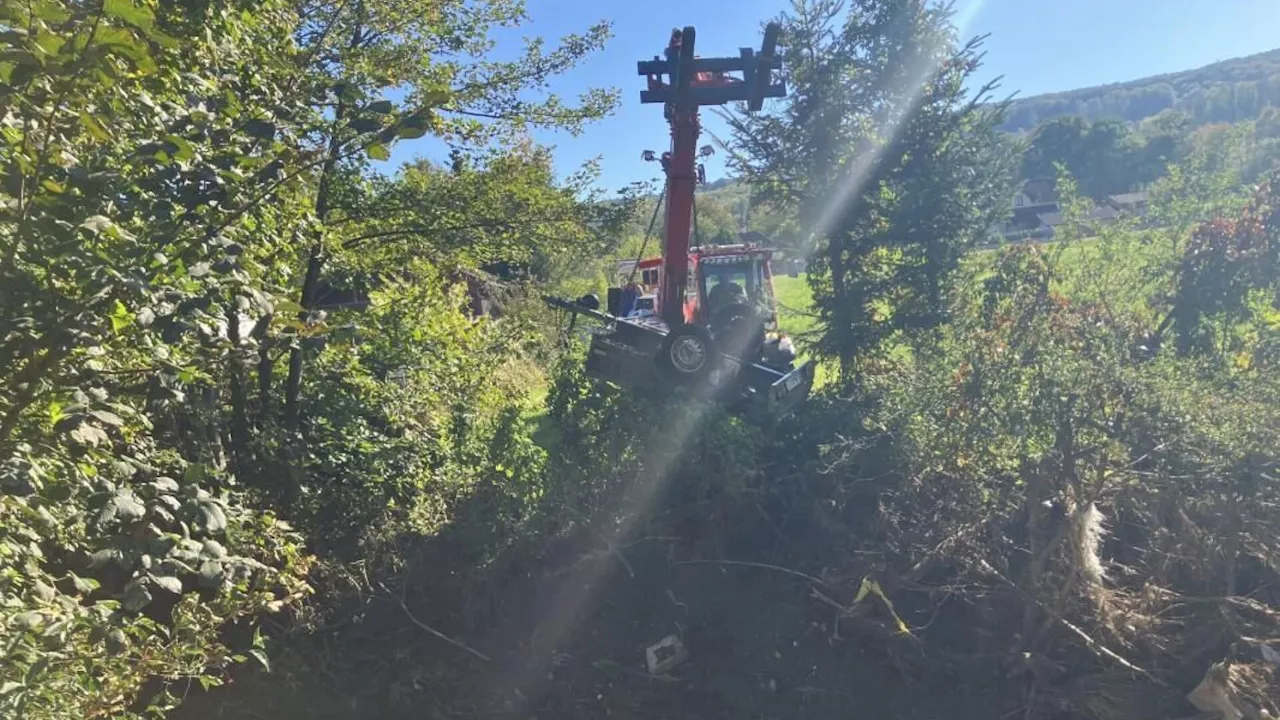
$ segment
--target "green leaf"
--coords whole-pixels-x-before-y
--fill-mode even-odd
[[[61,194],[65,192],[65,186],[51,179],[47,178],[41,182],[41,186],[50,192],[57,194]]]
[[[198,573],[200,584],[205,587],[216,587],[221,583],[223,575],[223,566],[221,562],[214,560],[207,560],[201,564]]]
[[[421,101],[425,108],[435,107],[443,105],[448,102],[453,98],[453,91],[445,89],[436,89],[423,94]]]
[[[416,139],[424,136],[427,132],[426,127],[403,125],[397,129],[397,136],[401,139]]]
[[[376,143],[366,148],[366,152],[369,158],[377,160],[388,160],[390,157],[390,151],[386,145],[380,143]]]
[[[281,298],[276,301],[275,306],[276,312],[281,315],[290,314],[299,314],[307,312],[298,302],[285,298]]]
[[[148,46],[139,40],[132,31],[115,27],[98,27],[94,35],[95,42],[105,48],[130,60],[136,69],[147,74],[155,70],[155,62],[151,59]]]
[[[55,596],[55,592],[53,588],[43,582],[37,581],[32,585],[32,594],[38,599],[43,602],[49,602],[53,600]]]
[[[269,122],[259,119],[251,119],[245,123],[244,129],[245,133],[253,137],[264,140],[270,140],[274,139],[276,132],[276,126]]]
[[[13,618],[18,627],[25,630],[33,630],[40,626],[44,621],[44,617],[41,612],[31,611],[18,614]]]
[[[184,469],[183,476],[183,482],[190,484],[199,484],[205,482],[209,477],[209,466],[203,463],[191,463]]]
[[[270,672],[270,666],[267,654],[262,649],[256,648],[251,648],[248,652],[252,657],[256,659],[267,672]]]
[[[106,142],[111,139],[111,135],[103,124],[95,117],[82,109],[79,114],[79,118],[82,125],[90,134],[95,139],[101,142]]]
[[[136,578],[128,583],[124,589],[123,606],[126,611],[133,612],[139,611],[151,602],[153,598],[144,578]]]
[[[51,399],[48,409],[49,419],[55,426],[64,416],[62,404],[56,399]]]
[[[82,422],[69,432],[69,437],[76,443],[95,447],[109,439],[105,432],[101,429],[87,422]]]
[[[113,628],[106,635],[104,644],[109,654],[114,655],[118,655],[124,652],[128,647],[128,639],[124,632],[119,628]]]
[[[96,234],[98,234],[114,226],[114,223],[107,217],[100,215],[95,215],[88,218],[81,223],[80,227],[87,229]]]
[[[226,558],[228,554],[225,548],[218,542],[214,540],[206,540],[203,544],[200,554],[213,559],[220,560]]]
[[[0,696],[8,695],[19,689],[24,687],[22,684],[14,681],[5,681],[0,687]]]
[[[132,323],[133,316],[119,299],[114,301],[113,311],[110,317],[113,331],[118,333]]]
[[[346,102],[353,102],[357,100],[359,96],[359,89],[352,83],[340,82],[333,85],[333,91],[338,98]]]
[[[201,523],[201,527],[206,533],[211,534],[222,532],[226,527],[226,520],[225,515],[222,510],[216,503],[210,502],[206,502],[200,504],[200,511],[202,519]]]
[[[202,687],[206,691],[214,687],[218,687],[222,685],[222,681],[218,678],[206,675],[201,675],[197,677],[197,679]]]
[[[381,100],[371,104],[365,109],[369,112],[386,115],[385,114],[391,113],[394,107],[392,102],[387,100]]]
[[[349,122],[349,127],[353,130],[362,134],[375,132],[381,129],[383,125],[380,121],[372,118],[357,117]]]
[[[123,424],[123,420],[117,415],[108,411],[100,410],[92,410],[89,414],[100,421],[111,426],[118,427]]]
[[[183,162],[191,160],[195,153],[195,148],[193,144],[187,140],[179,136],[173,135],[169,135],[164,139],[176,148],[172,155],[174,159]]]
[[[35,45],[41,51],[51,57],[57,56],[60,51],[68,40],[69,36],[42,31],[38,32]]]
[[[182,594],[183,588],[182,584],[179,578],[171,576],[152,576],[151,579],[157,586],[173,594]]]
[[[90,567],[95,568],[103,566],[109,563],[120,564],[123,559],[123,554],[118,548],[105,548],[95,552],[90,555]]]
[[[149,30],[154,26],[155,18],[150,8],[140,6],[129,0],[103,0],[103,11],[106,15],[143,30]]]
[[[116,493],[111,502],[115,509],[115,516],[126,521],[136,520],[145,516],[147,510],[130,488],[122,488]]]
[[[91,578],[84,578],[73,574],[71,575],[73,584],[76,590],[83,594],[87,594],[91,593],[100,587],[100,583],[96,580]]]

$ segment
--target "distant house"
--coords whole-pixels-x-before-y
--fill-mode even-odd
[[[1060,208],[1057,206],[1056,183],[1052,178],[1036,178],[1025,182],[1012,202],[1010,214],[996,230],[1008,241],[1016,241],[1047,237],[1053,234],[1052,225],[1044,223],[1043,217],[1055,217]]]
[[[1040,225],[1052,229],[1064,224],[1064,216],[1059,212],[1048,212],[1037,216]]]
[[[1013,204],[1014,208],[1033,207],[1057,203],[1056,186],[1056,178],[1035,178],[1025,182],[1017,195],[1015,195]]]
[[[1015,242],[1030,239],[1052,237],[1064,222],[1062,211],[1056,195],[1056,182],[1052,179],[1034,179],[1026,182],[1013,199],[1010,216],[995,229],[1007,241]],[[1148,206],[1146,192],[1131,192],[1107,196],[1104,203],[1096,205],[1082,221],[1086,232],[1097,232],[1100,227],[1113,222],[1122,216],[1142,217],[1146,214]]]
[[[1148,208],[1147,195],[1144,191],[1112,195],[1107,198],[1107,204],[1119,213],[1139,217],[1145,216]]]
[[[1116,209],[1108,205],[1095,206],[1082,220],[1081,223],[1086,232],[1097,232],[1100,227],[1115,221],[1119,214]],[[1055,234],[1057,228],[1065,223],[1063,213],[1054,211],[1041,214],[1038,219],[1042,227],[1047,229],[1047,234],[1051,236]]]
[[[1046,237],[1052,235],[1052,226],[1045,223],[1042,217],[1056,215],[1059,211],[1056,195],[1056,181],[1052,179],[1033,179],[1025,182],[1020,190],[1013,198],[1010,216],[998,228],[999,234],[1009,241]]]

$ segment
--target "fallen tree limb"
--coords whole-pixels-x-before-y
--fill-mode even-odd
[[[409,620],[423,630],[448,643],[457,647],[486,662],[492,662],[491,658],[460,641],[450,637],[433,628],[416,618],[408,608],[403,598],[400,598],[400,604],[406,615]]]
[[[407,618],[415,625],[426,632],[488,663],[493,663],[491,658],[466,644],[447,635],[435,629],[418,619],[408,608],[405,597],[408,583],[408,574],[406,570],[404,583],[402,584],[401,591],[397,599]]]
[[[1086,646],[1096,653],[1113,661],[1125,668],[1146,678],[1154,683],[1163,687],[1169,687],[1166,683],[1142,668],[1121,656],[1090,636],[1083,630],[1059,615],[1054,613],[1039,600],[1031,596],[981,558],[979,562],[984,570],[1008,585],[1027,600],[1036,604],[1042,610],[1068,630],[1085,642]]]

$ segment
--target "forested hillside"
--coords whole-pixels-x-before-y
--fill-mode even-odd
[[[1195,124],[1228,123],[1254,119],[1266,109],[1280,106],[1280,49],[1216,63],[1192,70],[1139,79],[1127,82],[1017,99],[1012,105],[1002,128],[1012,131],[1029,130],[1044,122],[1060,116],[1079,116],[1091,121],[1111,119],[1139,122],[1167,110],[1174,110],[1187,114]]]
[[[1124,719],[1280,717],[1280,177],[1244,163],[1250,135],[1225,131],[1150,166],[1147,215],[1089,227],[1097,164],[1057,180],[1064,221],[1053,242],[974,252],[1015,191],[1024,156],[999,107],[968,90],[982,47],[957,37],[949,10],[911,0],[858,0],[846,16],[834,0],[800,0],[780,17],[789,94],[753,114],[729,107],[736,186],[709,188],[699,201],[701,232],[730,234],[747,190],[762,230],[803,241],[810,256],[800,349],[819,363],[824,383],[794,415],[758,423],[662,384],[629,392],[586,375],[583,323],[570,327],[541,298],[602,289],[613,262],[651,245],[652,187],[597,195],[589,167],[564,177],[530,127],[579,128],[612,112],[619,94],[607,88],[561,98],[556,82],[610,40],[607,21],[500,62],[489,57],[493,36],[530,19],[512,0],[104,0],[0,0],[0,496],[0,718],[683,718]],[[400,140],[429,137],[454,149],[449,163],[414,162],[387,176],[369,167]]]
[[[1000,129],[1025,136],[1026,145],[1020,169],[1020,180],[1053,178],[1060,162],[1080,183],[1081,191],[1094,198],[1142,189],[1164,174],[1168,165],[1184,161],[1198,148],[1216,144],[1215,156],[1237,165],[1245,179],[1255,180],[1280,163],[1280,49],[1186,71],[1110,85],[1013,100]],[[747,187],[727,177],[707,186],[703,203],[711,238],[723,232],[725,218],[731,216],[740,223]],[[782,247],[794,247],[803,241],[804,229],[787,225],[767,203],[750,214],[747,226],[768,236]],[[1233,157],[1221,150],[1228,145],[1236,149]]]

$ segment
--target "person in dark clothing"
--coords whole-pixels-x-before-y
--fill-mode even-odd
[[[720,281],[708,292],[708,308],[712,316],[724,306],[738,302],[746,302],[746,292],[738,283],[730,281]]]

